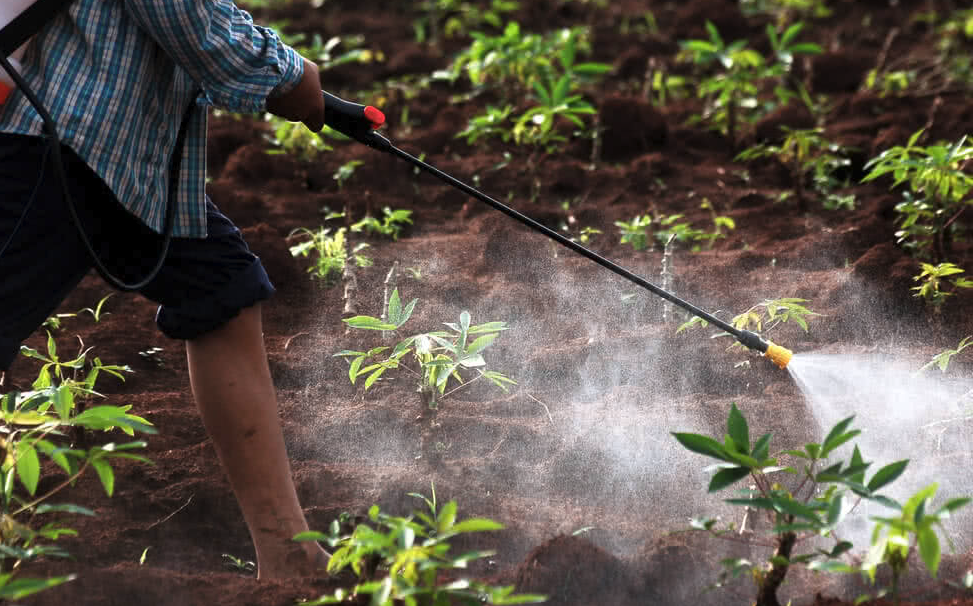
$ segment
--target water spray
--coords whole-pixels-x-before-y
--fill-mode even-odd
[[[322,91],[325,99],[325,124],[353,139],[376,150],[392,154],[433,175],[448,184],[481,201],[512,218],[622,277],[727,332],[743,345],[762,354],[782,369],[786,368],[793,354],[790,350],[775,344],[751,331],[741,330],[663,289],[527,216],[396,147],[388,139],[374,130],[385,122],[384,114],[376,108],[346,101]]]

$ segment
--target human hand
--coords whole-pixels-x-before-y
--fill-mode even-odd
[[[318,132],[324,127],[325,107],[321,91],[320,73],[317,64],[305,58],[304,63],[304,74],[298,85],[285,94],[273,97],[267,99],[267,110],[271,113],[291,121],[304,123],[311,131]]]

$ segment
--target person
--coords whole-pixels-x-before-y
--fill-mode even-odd
[[[66,181],[82,227],[108,272],[130,282],[144,278],[158,259],[171,185],[177,187],[171,244],[159,273],[139,293],[159,304],[155,323],[166,336],[185,341],[191,390],[203,422],[239,504],[255,548],[259,579],[280,578],[313,572],[327,563],[327,554],[318,543],[292,542],[292,536],[308,528],[293,482],[262,335],[261,304],[275,291],[259,259],[249,250],[238,229],[205,195],[205,143],[208,106],[249,114],[265,110],[318,131],[324,126],[325,113],[318,66],[282,42],[273,30],[256,25],[249,14],[229,0],[77,0],[54,17],[26,46],[20,73],[51,114],[61,140]],[[22,342],[36,330],[94,265],[65,204],[39,114],[20,91],[13,91],[0,109],[0,338],[0,372],[8,370]],[[177,157],[178,176],[168,174]],[[185,134],[177,148],[181,124]]]

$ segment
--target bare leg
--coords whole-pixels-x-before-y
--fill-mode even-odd
[[[263,342],[261,308],[258,304],[244,310],[223,327],[187,343],[187,353],[192,389],[204,424],[212,440],[247,523],[256,551],[259,578],[266,579],[307,574],[326,563],[327,553],[316,543],[296,543],[290,540],[297,533],[308,529],[294,486],[278,414],[276,394],[272,383]]]

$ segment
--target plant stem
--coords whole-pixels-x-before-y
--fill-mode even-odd
[[[789,559],[797,538],[796,532],[786,532],[779,537],[775,557],[783,559],[773,563],[772,567],[760,585],[756,602],[756,606],[781,606],[775,593],[783,582],[789,567]],[[785,518],[788,524],[793,522],[793,515]]]

